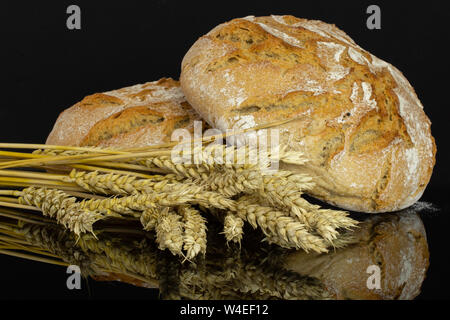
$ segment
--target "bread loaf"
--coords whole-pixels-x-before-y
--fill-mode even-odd
[[[364,50],[336,26],[322,22],[275,15],[268,17],[249,17],[238,19],[219,25],[195,42],[183,59],[180,81],[185,96],[194,109],[212,126],[222,130],[235,129],[237,124],[243,129],[290,118],[294,120],[279,127],[281,142],[293,150],[303,151],[310,160],[305,166],[289,165],[283,168],[313,175],[316,186],[309,194],[345,209],[367,212],[395,211],[409,206],[420,198],[430,178],[435,161],[436,146],[430,131],[430,123],[414,90],[399,70]]]
[[[175,129],[184,128],[193,133],[194,120],[201,121],[200,118],[187,102],[180,88],[179,82],[169,78],[164,78],[159,80],[107,92],[90,95],[61,113],[53,128],[45,143],[55,145],[92,146],[110,147],[114,146],[127,147],[139,147],[170,142],[172,133]]]

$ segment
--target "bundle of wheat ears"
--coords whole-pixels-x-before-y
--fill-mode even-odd
[[[357,223],[344,211],[325,209],[310,203],[302,197],[303,193],[314,186],[313,179],[307,175],[280,170],[266,170],[272,161],[301,164],[307,161],[301,153],[287,151],[281,147],[277,152],[268,151],[262,156],[260,151],[253,150],[247,146],[237,147],[213,144],[205,138],[198,143],[194,141],[190,156],[195,155],[199,160],[195,164],[181,163],[172,159],[173,143],[140,148],[118,150],[81,147],[0,143],[0,206],[41,212],[44,216],[53,219],[77,235],[88,232],[96,235],[95,223],[101,220],[110,219],[125,223],[130,220],[139,220],[144,231],[156,233],[155,240],[161,250],[167,249],[173,254],[190,261],[199,255],[205,255],[207,245],[205,212],[210,212],[223,223],[224,243],[231,242],[240,243],[246,221],[254,228],[259,228],[265,236],[265,240],[285,248],[292,248],[321,253],[333,248],[339,240],[339,231],[354,227]],[[248,159],[253,152],[257,152],[257,161],[227,161],[231,159]]]

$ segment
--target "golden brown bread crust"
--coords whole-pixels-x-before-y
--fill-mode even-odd
[[[420,198],[430,178],[435,161],[436,148],[430,129],[431,123],[423,111],[422,106],[410,84],[396,68],[365,51],[334,25],[287,16],[238,18],[218,26],[197,41],[183,58],[180,82],[187,99],[196,111],[211,125],[222,130],[231,129],[239,122],[241,128],[292,118],[298,119],[281,126],[281,141],[296,150],[304,151],[310,160],[306,166],[286,166],[291,170],[306,172],[313,176],[317,185],[310,194],[330,203],[347,209],[368,212],[395,211],[411,205]]]
[[[194,120],[201,121],[197,113],[193,110],[185,99],[178,82],[169,78],[164,78],[157,81],[137,85],[103,93],[97,93],[86,97],[60,114],[46,143],[56,145],[93,146],[103,146],[138,147],[170,142],[172,132],[179,128],[184,128],[192,132]]]
[[[415,298],[419,293],[429,265],[429,253],[425,230],[422,222],[418,214],[406,211],[398,214],[390,214],[374,216],[361,224],[353,236],[357,239],[356,243],[346,248],[326,254],[305,254],[299,251],[291,253],[284,265],[287,269],[322,280],[333,297],[337,299],[398,299],[405,300]],[[372,265],[377,265],[381,271],[380,285],[381,289],[368,289],[367,280],[372,273],[367,273],[367,268]]]

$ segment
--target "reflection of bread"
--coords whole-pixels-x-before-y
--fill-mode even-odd
[[[158,81],[141,84],[108,92],[95,94],[88,96],[60,114],[47,140],[47,144],[86,146],[106,146],[137,147],[170,142],[172,132],[178,128],[185,128],[192,132],[194,120],[201,120],[186,101],[177,81],[167,78],[163,78]]]
[[[311,193],[318,198],[347,209],[369,212],[394,211],[411,205],[421,196],[430,178],[434,164],[435,146],[430,130],[430,123],[411,85],[397,69],[360,48],[343,32],[336,27],[319,21],[310,21],[289,16],[271,16],[236,19],[218,26],[197,41],[183,59],[180,82],[187,99],[198,113],[212,126],[224,130],[232,128],[236,122],[246,120],[246,127],[292,118],[299,118],[281,127],[281,139],[293,149],[302,150],[311,160],[305,166],[288,166],[291,170],[307,172],[315,177],[316,187]]]
[[[417,214],[410,212],[395,214],[378,215],[372,217],[360,225],[360,230],[355,232],[354,236],[358,243],[332,253],[320,255],[314,254],[305,254],[299,251],[294,253],[289,256],[285,265],[287,269],[295,271],[305,275],[316,277],[323,281],[328,291],[338,299],[412,299],[418,295],[429,264],[429,255],[425,231],[422,222]],[[381,290],[372,290],[367,288],[367,280],[372,273],[367,273],[367,268],[371,265],[378,265],[381,271]]]

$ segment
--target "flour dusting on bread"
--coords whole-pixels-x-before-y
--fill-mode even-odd
[[[319,21],[273,15],[268,17],[250,16],[219,25],[198,40],[183,58],[180,82],[187,99],[197,112],[213,126],[224,131],[232,128],[238,120],[252,119],[251,125],[259,125],[292,118],[298,119],[280,127],[280,140],[294,150],[304,152],[310,159],[308,165],[288,168],[295,171],[305,172],[315,177],[316,187],[310,191],[311,195],[343,208],[369,212],[398,210],[413,204],[422,194],[430,178],[434,163],[435,145],[430,130],[430,122],[423,111],[423,107],[410,84],[396,68],[365,51],[336,26]]]
[[[140,84],[88,96],[60,114],[47,140],[47,144],[70,145],[92,145],[104,147],[110,147],[127,145],[139,147],[170,142],[171,134],[176,128],[184,128],[192,132],[194,121],[202,120],[187,102],[178,82],[169,78],[164,78],[157,81]]]

